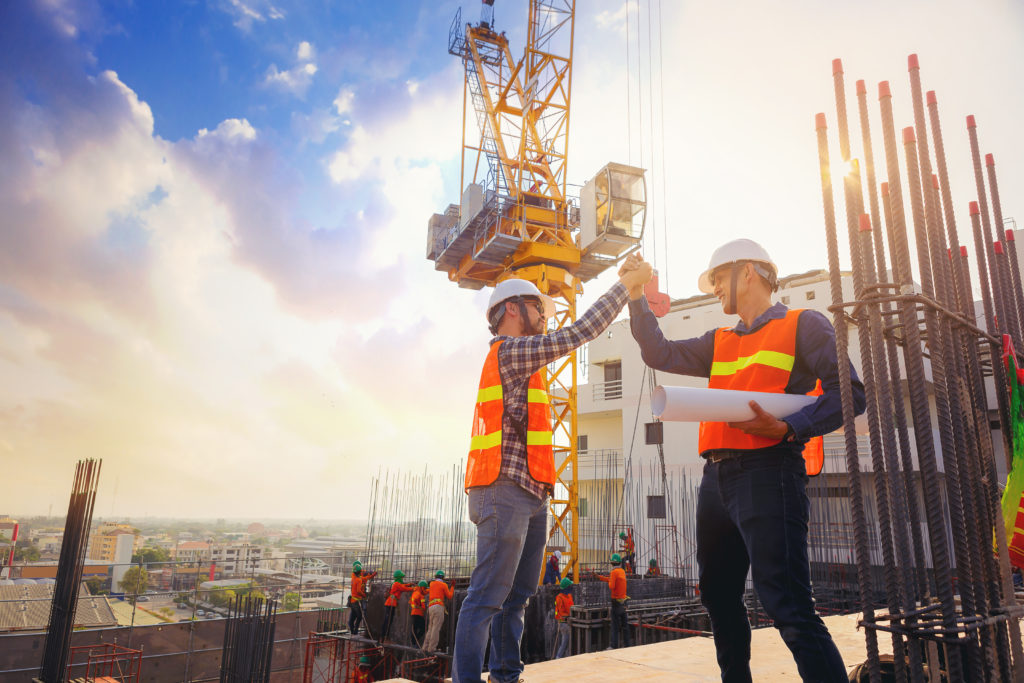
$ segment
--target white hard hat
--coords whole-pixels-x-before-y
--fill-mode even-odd
[[[749,239],[742,238],[725,243],[713,252],[707,269],[698,277],[698,287],[703,293],[714,294],[714,287],[710,277],[713,271],[722,266],[737,262],[751,261],[761,263],[770,268],[773,281],[777,276],[777,268],[766,250],[759,244]]]
[[[491,323],[491,314],[495,307],[507,300],[519,297],[534,297],[543,302],[544,312],[545,317],[549,319],[553,317],[555,312],[555,306],[552,298],[541,293],[534,283],[523,279],[515,278],[510,278],[498,283],[491,294],[486,313],[487,322]]]
[[[552,553],[552,555],[559,559],[563,556],[562,555],[561,551],[556,550]]]

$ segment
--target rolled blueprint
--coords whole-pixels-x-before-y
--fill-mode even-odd
[[[768,413],[781,420],[816,401],[817,397],[795,394],[775,393],[667,386],[660,385],[655,388],[651,401],[652,413],[663,421],[684,421],[735,422],[753,419],[755,415],[748,402],[754,400]]]

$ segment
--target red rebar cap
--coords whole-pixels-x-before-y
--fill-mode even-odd
[[[969,201],[969,211],[970,215],[975,215],[980,214],[979,205],[977,201]]]
[[[878,95],[880,99],[887,97],[891,97],[890,85],[888,81],[881,81],[878,85]]]
[[[994,250],[997,255],[1001,255],[1004,253],[1002,243],[998,241],[997,241],[993,243]]]
[[[963,258],[967,258],[968,254],[967,247],[965,246],[960,246],[960,253]]]
[[[974,115],[968,115],[966,118],[967,128],[977,128],[976,120]]]
[[[930,91],[927,91],[926,96],[926,101],[928,105],[935,105],[937,102],[936,98],[936,94],[934,90]]]
[[[933,186],[935,189],[939,189],[939,180],[937,175],[936,174],[932,174],[932,182]]]
[[[1015,241],[1015,237],[1012,229],[1009,229],[1005,231],[1005,233],[1006,241],[1010,242],[1011,241]]]
[[[919,63],[917,54],[912,54],[908,56],[908,70],[919,69]]]
[[[986,166],[994,166],[994,159],[993,154],[990,153],[985,155]]]
[[[866,94],[866,86],[864,80],[856,80],[856,94],[859,95]]]
[[[889,192],[889,186],[888,182],[882,182],[880,187],[881,191],[882,196],[888,196]]]
[[[816,129],[822,129],[827,128],[825,113],[822,112],[815,115],[815,125]]]
[[[832,61],[833,76],[835,75],[843,73],[842,63],[841,59],[837,58]]]
[[[904,143],[911,143],[916,141],[916,137],[914,127],[910,126],[903,129],[903,137]]]
[[[952,252],[951,248],[947,248],[947,256],[951,261],[952,257]]]
[[[869,232],[872,230],[870,214],[864,213],[859,215],[859,228],[861,232]]]

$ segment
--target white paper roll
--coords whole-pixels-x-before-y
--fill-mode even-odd
[[[735,422],[753,419],[755,415],[748,402],[754,400],[768,413],[782,419],[816,401],[817,397],[795,394],[775,393],[667,386],[660,385],[655,388],[651,401],[652,414],[664,421],[700,421]]]

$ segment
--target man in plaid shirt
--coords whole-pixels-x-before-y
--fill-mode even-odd
[[[545,394],[537,386],[536,372],[601,334],[627,303],[630,290],[640,291],[653,274],[650,265],[641,261],[641,267],[619,273],[619,280],[575,324],[547,333],[547,320],[553,315],[553,302],[529,282],[513,278],[497,284],[486,315],[493,335],[481,382],[466,482],[470,520],[477,526],[477,560],[466,599],[461,606],[455,639],[453,683],[480,683],[489,626],[491,643],[488,680],[497,683],[517,682],[524,668],[519,655],[525,603],[535,592],[540,575],[547,534],[547,499],[553,488],[553,463],[550,453],[550,414]],[[545,433],[541,422],[546,422],[547,451],[543,444]]]

